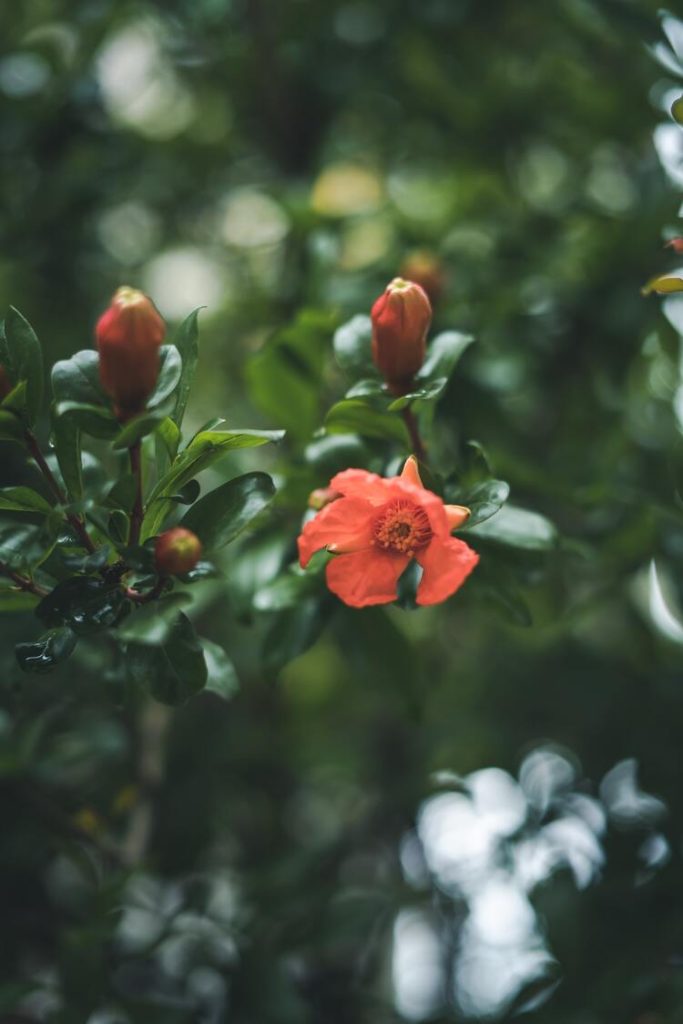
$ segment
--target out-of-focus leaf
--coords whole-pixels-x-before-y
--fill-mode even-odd
[[[557,532],[553,524],[543,515],[508,504],[490,518],[471,528],[470,533],[480,538],[513,547],[530,550],[550,550],[557,544]]]
[[[169,417],[165,417],[159,424],[156,429],[156,434],[163,444],[167,453],[169,459],[172,460],[176,457],[181,435],[179,429],[174,420]]]
[[[0,408],[0,440],[14,442],[24,444],[24,426],[19,418],[12,412]]]
[[[52,507],[44,497],[30,488],[24,487],[8,487],[0,489],[0,510],[36,513],[46,515],[51,513]]]
[[[462,355],[474,340],[473,336],[455,331],[446,331],[436,336],[429,345],[425,362],[415,377],[416,384],[432,382],[442,379],[448,380]]]
[[[69,417],[75,425],[85,433],[101,439],[110,439],[116,436],[120,429],[118,422],[110,411],[103,406],[92,405],[69,401],[59,401],[54,408],[56,417]]]
[[[351,466],[359,467],[365,465],[368,455],[368,450],[360,437],[356,434],[332,434],[315,440],[308,445],[305,450],[305,458],[314,468],[331,476],[335,473]]]
[[[129,448],[156,429],[166,417],[164,412],[158,411],[147,411],[130,419],[126,423],[116,435],[113,441],[113,448],[117,450]]]
[[[80,350],[68,359],[56,362],[52,370],[52,388],[56,402],[70,402],[87,405],[108,405],[108,399],[102,388],[99,373],[99,355],[95,350]]]
[[[173,592],[138,609],[122,623],[117,632],[122,641],[134,643],[155,644],[161,643],[166,639],[181,608],[190,605],[192,600],[188,594],[180,592]]]
[[[15,650],[17,660],[22,670],[28,673],[44,674],[51,671],[60,663],[67,659],[73,651],[77,642],[77,636],[72,630],[66,627],[52,629],[35,642],[18,644]]]
[[[416,401],[434,401],[442,394],[448,381],[446,377],[438,377],[423,386],[397,398],[387,407],[390,412],[399,411]]]
[[[126,660],[127,668],[133,681],[146,689],[160,702],[171,705],[181,704],[202,690],[206,684],[208,672],[203,650],[192,623],[183,613],[178,612],[164,639],[154,644],[138,643],[128,643],[126,650]]]
[[[67,625],[76,633],[81,634],[97,632],[117,625],[130,609],[130,604],[120,588],[107,583],[99,578],[84,576],[76,576],[61,582],[42,600],[36,609],[36,615],[44,624],[51,627]]]
[[[271,501],[276,491],[271,476],[260,472],[252,472],[233,479],[206,495],[194,504],[183,518],[182,525],[196,534],[200,539],[206,552],[224,546],[234,539]]]
[[[375,408],[361,399],[345,399],[332,406],[325,420],[325,428],[330,433],[356,433],[369,438],[395,440],[408,447],[409,440],[405,425],[399,417]]]
[[[10,307],[4,322],[4,326],[0,333],[0,362],[7,370],[10,379],[14,385],[26,381],[26,409],[29,422],[33,424],[41,411],[44,387],[42,350],[38,339],[32,327],[19,311]]]
[[[221,646],[202,637],[202,644],[207,671],[207,679],[205,690],[213,693],[226,700],[230,699],[239,690],[239,682],[233,662]]]
[[[57,551],[65,567],[75,572],[93,573],[107,566],[111,549],[108,545],[103,545],[94,552],[90,553],[84,549],[71,549],[59,547]]]
[[[198,316],[201,306],[192,312],[180,325],[174,337],[174,343],[180,354],[182,361],[182,369],[176,394],[175,406],[171,419],[178,428],[181,426],[197,364],[199,351],[198,340]],[[174,457],[174,452],[170,457]]]
[[[333,343],[335,356],[340,366],[349,373],[360,374],[365,374],[373,369],[371,350],[372,322],[369,316],[360,314],[354,316],[335,331]]]
[[[295,607],[300,603],[318,593],[325,593],[325,588],[321,575],[313,572],[305,572],[296,566],[291,568],[285,573],[259,589],[254,596],[253,603],[255,608],[260,611],[281,611],[285,609]]]
[[[81,431],[76,418],[68,415],[57,416],[53,407],[52,414],[52,436],[54,448],[61,474],[69,496],[76,501],[83,497],[83,483],[81,453]]]
[[[3,585],[0,589],[0,611],[5,612],[23,612],[34,608],[38,602],[39,598],[38,596],[29,592]]]
[[[56,535],[51,536],[38,525],[13,523],[3,526],[0,530],[0,561],[8,565],[13,569],[19,571],[26,571],[34,568],[47,558],[56,541]]]
[[[389,393],[386,387],[382,385],[380,379],[364,378],[353,384],[347,391],[344,398],[368,397],[386,397]]]
[[[271,671],[277,672],[286,664],[306,651],[319,637],[333,610],[333,601],[327,593],[322,599],[310,599],[299,602],[296,606],[288,608],[276,614],[274,621],[265,638],[263,649],[264,666]]]
[[[180,381],[183,366],[181,356],[175,345],[162,345],[159,351],[160,362],[156,385],[146,404],[148,409],[154,409],[170,397]]]

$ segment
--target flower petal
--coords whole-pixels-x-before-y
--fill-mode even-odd
[[[470,508],[458,505],[444,505],[444,508],[448,522],[449,528],[451,531],[457,528],[467,521],[471,514]]]
[[[358,608],[391,602],[397,599],[397,582],[410,560],[407,556],[373,548],[368,551],[358,551],[337,556],[326,567],[326,578],[329,589],[348,605]]]
[[[338,491],[347,498],[362,498],[373,505],[381,505],[391,498],[391,486],[393,479],[388,480],[368,471],[359,469],[347,469],[335,475],[330,482],[330,487]]]
[[[462,541],[451,537],[446,538],[436,537],[423,552],[417,552],[416,558],[423,568],[423,575],[417,590],[416,600],[418,605],[429,605],[441,602],[451,596],[464,582],[479,560],[478,554]]]
[[[327,505],[311,520],[306,523],[298,539],[300,565],[305,568],[313,554],[322,548],[333,545],[336,551],[353,551],[368,547],[372,542],[372,527],[374,510],[368,501],[357,498],[340,498]]]

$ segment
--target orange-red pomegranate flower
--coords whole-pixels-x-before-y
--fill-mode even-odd
[[[415,596],[419,605],[431,605],[445,600],[459,588],[478,562],[479,556],[464,542],[451,536],[451,531],[468,519],[470,511],[460,506],[448,505],[422,485],[415,458],[410,456],[400,476],[387,479],[361,469],[348,469],[337,474],[330,482],[330,487],[342,496],[327,505],[305,525],[298,539],[300,562],[304,568],[317,550],[325,548],[336,555],[326,566],[327,585],[347,605],[359,607],[396,601],[398,579],[414,557],[424,571]]]

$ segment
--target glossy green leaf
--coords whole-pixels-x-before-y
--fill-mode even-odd
[[[118,450],[129,448],[154,431],[166,417],[164,412],[150,410],[128,420],[115,436],[113,442],[113,449]]]
[[[60,401],[55,406],[55,417],[69,417],[76,426],[85,433],[101,439],[111,439],[119,433],[120,425],[111,411],[103,406],[92,405],[69,401]]]
[[[199,352],[198,339],[198,316],[201,306],[186,318],[179,327],[174,338],[174,343],[180,354],[182,361],[182,369],[176,394],[175,406],[171,417],[173,422],[179,428],[182,422],[197,364]]]
[[[425,362],[415,377],[415,381],[418,386],[423,382],[433,382],[441,378],[449,379],[460,358],[474,340],[473,336],[455,331],[446,331],[436,336],[429,345]]]
[[[44,391],[42,350],[38,339],[30,324],[15,307],[10,307],[4,322],[4,326],[0,333],[0,364],[6,367],[12,383],[16,385],[23,381],[26,381],[26,409],[29,422],[33,424],[41,411]]]
[[[58,416],[53,406],[52,415],[52,440],[60,471],[69,497],[78,501],[83,495],[83,482],[81,448],[81,430],[76,417],[69,415]]]
[[[176,457],[181,437],[180,431],[173,419],[167,416],[163,418],[156,428],[156,435],[160,440],[164,446],[168,458],[171,462]]]
[[[201,643],[204,651],[204,655],[207,671],[207,679],[205,690],[213,693],[225,700],[232,698],[239,688],[239,680],[233,662],[221,646],[202,637]]]
[[[51,513],[52,507],[44,497],[29,487],[8,487],[0,489],[0,510],[36,513],[46,515]]]
[[[162,345],[159,351],[160,362],[156,386],[147,401],[146,405],[149,410],[156,408],[172,395],[180,380],[182,371],[182,360],[178,349],[173,345]]]
[[[130,609],[130,604],[119,587],[106,583],[103,579],[87,576],[77,576],[60,582],[40,603],[36,609],[36,615],[47,626],[67,625],[78,634],[97,632],[117,625]]]
[[[529,550],[550,550],[557,544],[557,532],[553,524],[545,517],[537,513],[507,504],[497,514],[473,527],[469,531],[473,536],[508,546]]]
[[[220,486],[196,502],[182,519],[182,526],[194,532],[201,539],[204,550],[208,552],[223,547],[231,541],[270,503],[276,491],[270,475],[260,472],[251,472],[235,478]]]
[[[335,331],[333,342],[335,357],[342,368],[351,373],[363,374],[373,370],[373,364],[371,350],[372,325],[370,316],[360,314],[354,316]]]
[[[68,658],[75,648],[77,641],[77,636],[71,629],[64,627],[51,630],[45,634],[37,641],[30,643],[23,643],[16,646],[15,652],[20,668],[27,673],[43,674],[51,671]]]
[[[109,401],[101,385],[99,370],[99,355],[95,350],[88,349],[77,352],[67,360],[58,361],[52,368],[52,388],[56,402],[72,402],[88,405],[108,405]]]
[[[267,443],[281,440],[284,435],[284,431],[232,430],[214,431],[202,431],[194,437],[186,448],[181,451],[168,472],[156,485],[149,498],[148,509],[143,525],[142,536],[143,540],[157,533],[161,527],[171,506],[169,496],[176,493],[198,473],[214,463],[231,451],[239,448],[259,446]]]
[[[177,705],[186,701],[204,688],[208,673],[203,649],[191,621],[180,611],[175,617],[164,639],[154,644],[138,643],[128,643],[126,651],[126,662],[129,673],[134,682],[148,690],[154,698],[166,704]]]
[[[13,569],[23,572],[30,571],[47,558],[55,544],[56,536],[51,537],[38,525],[18,523],[4,525],[0,530],[0,561],[8,565]]]
[[[388,408],[389,412],[394,412],[399,411],[417,401],[427,402],[436,400],[443,392],[448,382],[447,377],[437,377],[420,388],[417,388],[406,394],[399,397],[392,401]]]
[[[369,438],[395,440],[407,447],[409,443],[408,435],[403,421],[390,413],[375,408],[361,399],[345,399],[332,406],[325,420],[325,427],[328,433],[356,433]]]
[[[505,481],[495,480],[488,480],[476,485],[463,496],[462,500],[458,499],[457,503],[464,505],[470,509],[471,514],[463,528],[471,528],[487,520],[497,513],[506,502],[510,491],[509,485]]]

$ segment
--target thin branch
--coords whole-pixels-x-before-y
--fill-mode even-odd
[[[45,480],[47,485],[58,504],[63,505],[67,504],[67,498],[43,455],[37,440],[32,431],[28,428],[25,432],[25,438],[29,451]],[[80,517],[72,513],[66,513],[66,518],[78,536],[82,544],[90,553],[94,553],[96,548],[87,531],[85,524]]]
[[[408,430],[410,437],[412,450],[419,462],[426,462],[426,450],[419,433],[417,421],[409,405],[402,410],[402,417]]]
[[[46,596],[48,592],[30,579],[11,569],[6,563],[0,562],[0,573],[12,580],[19,589],[25,592],[31,593],[37,596],[42,597]]]

